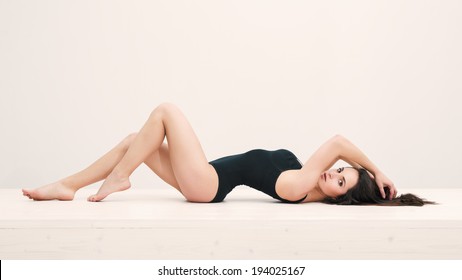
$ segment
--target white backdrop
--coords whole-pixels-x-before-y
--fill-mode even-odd
[[[462,1],[412,1],[408,0],[382,1],[288,1],[284,0],[192,1],[120,1],[0,0],[0,128],[1,132],[0,187],[34,187],[49,183],[85,167],[131,132],[137,131],[157,104],[168,101],[178,104],[189,118],[210,160],[254,148],[286,148],[292,150],[303,162],[329,137],[339,132],[358,146],[400,187],[462,187],[460,176],[461,143],[462,41]],[[166,187],[164,183],[143,166],[131,176],[134,187]]]

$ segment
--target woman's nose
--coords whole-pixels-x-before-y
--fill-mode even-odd
[[[328,175],[330,179],[332,179],[337,175],[332,173],[333,172],[329,172]]]

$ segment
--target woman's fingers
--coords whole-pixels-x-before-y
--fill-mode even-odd
[[[384,188],[384,184],[378,179],[376,179],[376,182],[382,197],[384,200],[386,197],[386,196]]]
[[[395,198],[396,198],[397,194],[397,191],[394,185],[392,183],[389,187],[390,191],[390,197],[389,199],[391,200]]]
[[[390,200],[396,197],[397,191],[392,181],[387,178],[383,173],[377,173],[375,177],[376,182],[378,187],[379,187],[380,192],[383,199],[387,199],[385,189],[384,191],[385,186],[389,191],[389,195],[388,199]]]

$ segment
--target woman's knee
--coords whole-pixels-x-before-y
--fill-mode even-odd
[[[165,102],[160,104],[154,109],[152,113],[163,113],[171,111],[172,109],[176,107],[175,105],[171,103]]]
[[[152,112],[151,114],[151,118],[160,117],[162,118],[171,114],[173,114],[179,110],[177,106],[176,105],[171,103],[165,102],[166,103],[162,103],[155,108]]]

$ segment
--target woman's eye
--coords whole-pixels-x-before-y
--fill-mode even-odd
[[[344,186],[343,185],[343,181],[341,180],[338,181],[340,187]]]

